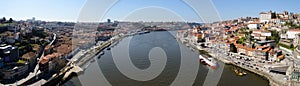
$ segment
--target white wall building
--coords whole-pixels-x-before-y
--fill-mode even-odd
[[[259,20],[260,18],[260,23],[269,22],[273,19],[271,18],[275,18],[276,17],[276,13],[275,13],[271,11],[267,12],[266,14],[266,12],[262,12],[261,11],[260,16]]]
[[[299,40],[300,42],[300,34],[296,34],[294,39],[293,40],[293,45],[296,46],[299,44],[300,44]]]
[[[259,25],[256,23],[250,23],[246,26],[250,29],[257,29]]]
[[[253,30],[252,34],[250,35],[255,37],[254,38],[254,39],[265,40],[266,40],[266,37],[271,36],[272,36],[271,33],[272,32],[261,30]]]
[[[282,34],[279,36],[283,39],[287,39],[288,35],[287,37],[287,34]]]
[[[252,34],[260,34],[262,36],[271,36],[271,32],[262,30],[253,30]]]
[[[263,22],[269,22],[271,19],[271,14],[263,12],[261,12],[260,15],[260,20],[261,24]]]
[[[286,32],[287,35],[287,39],[293,39],[297,36],[296,35],[300,33],[300,30],[298,29],[291,29]]]

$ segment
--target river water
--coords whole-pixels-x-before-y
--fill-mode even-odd
[[[62,85],[69,86],[104,86],[108,85],[119,86],[164,86],[168,85],[187,86],[191,85],[198,86],[206,85],[207,86],[213,85],[224,86],[268,86],[268,81],[252,73],[246,71],[247,75],[241,77],[236,75],[233,71],[233,66],[229,65],[221,66],[225,63],[219,62],[220,67],[217,69],[212,69],[205,65],[200,64],[198,58],[198,54],[190,49],[190,48],[179,42],[174,38],[175,31],[170,32],[166,31],[159,32],[153,32],[145,34],[140,35],[136,35],[132,37],[128,37],[123,39],[115,46],[114,46],[109,50],[105,49],[104,54],[94,58],[96,60],[88,62],[86,66],[81,68],[86,68],[84,72],[74,77]],[[219,74],[221,76],[214,76]],[[220,71],[222,72],[215,72]]]

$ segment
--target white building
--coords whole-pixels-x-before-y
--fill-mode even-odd
[[[261,12],[260,15],[260,23],[269,22],[271,19],[276,17],[276,14],[274,12],[270,11],[269,12],[265,13],[267,12]]]
[[[284,21],[283,23],[282,19],[277,18],[275,19],[271,19],[271,22],[273,22],[277,24],[278,25],[284,24]]]
[[[271,15],[267,13],[263,12],[261,12],[260,15],[260,21],[261,23],[265,22],[269,22],[270,19],[271,21]]]
[[[264,40],[267,38],[265,37],[271,36],[271,32],[263,30],[253,30],[252,34],[250,35],[254,37],[254,39]]]
[[[262,36],[271,36],[271,32],[263,30],[253,30],[252,34],[260,34]]]
[[[296,46],[299,44],[300,44],[299,40],[300,42],[300,34],[296,34],[294,39],[293,40],[293,45]]]
[[[194,33],[198,33],[198,29],[197,28],[193,28],[192,31]]]
[[[257,29],[259,25],[260,24],[254,23],[250,23],[246,26],[250,29]]]
[[[293,39],[297,36],[296,35],[300,33],[300,30],[298,29],[291,29],[286,32],[287,35],[287,39]]]
[[[280,37],[282,39],[286,39],[288,37],[287,34],[281,34]]]
[[[270,28],[271,30],[275,30],[279,32],[280,30],[281,32],[281,28],[276,27],[272,26]]]

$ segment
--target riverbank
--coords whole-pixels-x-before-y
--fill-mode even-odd
[[[286,84],[280,83],[273,79],[272,76],[271,76],[268,74],[261,71],[256,70],[244,67],[240,65],[234,63],[234,62],[227,60],[226,60],[222,58],[218,58],[218,60],[226,64],[227,65],[232,65],[232,66],[240,68],[249,72],[254,73],[254,74],[259,76],[268,81],[270,86],[288,86]]]
[[[268,80],[270,86],[288,86],[288,83],[282,83],[275,79],[269,74],[262,71],[257,70],[249,68],[246,67],[235,63],[236,62],[231,61],[221,57],[219,57],[215,58],[222,62],[228,65],[233,65],[233,66],[241,68],[257,75],[267,80]]]
[[[266,79],[269,83],[270,86],[287,86],[287,84],[284,84],[279,82],[272,78],[273,77],[268,74],[261,71],[256,70],[248,68],[245,67],[234,63],[234,62],[221,57],[216,57],[216,59],[226,64],[226,65],[230,65],[241,68],[257,75],[263,78],[264,79]]]
[[[217,56],[217,57],[213,54],[214,57],[220,61],[226,64],[227,65],[231,65],[241,68],[257,75],[267,80],[268,81],[270,86],[287,86],[290,84],[288,83],[282,83],[275,79],[269,74],[262,71],[257,70],[249,68],[247,68],[241,65],[239,65],[235,63],[234,62],[234,61],[229,60],[223,57]],[[180,34],[177,33],[177,37],[176,38],[182,43],[186,44],[186,45],[191,47],[191,48],[196,50],[196,51],[200,50],[204,50],[206,49],[202,49],[198,47],[192,43],[190,43],[191,41],[187,39],[183,38],[183,36],[182,35],[186,32],[184,32]]]
[[[207,79],[207,74],[217,73],[213,70],[209,72],[210,68],[205,65],[201,65],[198,58],[199,56],[195,50],[193,52],[190,47],[186,47],[183,43],[176,42],[175,36],[170,37],[170,35],[167,35],[168,32],[153,32],[143,35],[137,35],[134,37],[130,37],[124,38],[114,47],[109,50],[105,49],[103,55],[101,55],[100,59],[95,59],[96,61],[91,63],[83,73],[73,77],[62,85],[69,86],[67,85],[78,86],[86,85],[88,86],[97,84],[100,85],[106,85],[110,84],[117,85],[126,85],[130,86],[133,85],[137,85],[137,82],[141,84],[138,85],[147,86],[163,86],[168,85],[164,82],[177,82],[173,80],[178,77],[186,83],[179,82],[186,85],[180,85],[183,86],[187,86],[191,85],[200,86],[205,84],[207,80],[210,81],[217,77],[211,77],[211,79]],[[127,57],[123,57],[124,53],[127,53],[129,48],[135,51],[130,56],[132,62],[134,62],[140,66],[151,65],[151,64],[143,61],[147,61],[147,57],[143,60],[139,59],[144,55],[148,56],[147,53],[142,55],[139,53],[143,53],[146,49],[153,48],[152,46],[158,47],[156,45],[166,44],[170,45],[175,43],[180,47],[176,47],[164,48],[164,51],[172,55],[172,56],[167,55],[169,62],[173,62],[165,66],[164,72],[161,73],[160,76],[153,80],[150,80],[149,83],[142,82],[136,81],[128,81],[128,77],[127,79],[126,76],[122,75],[124,73],[119,72],[117,66],[111,64],[114,64],[116,60],[113,59],[120,58],[129,58]],[[222,75],[216,75],[220,78],[219,82],[215,82],[221,86],[268,86],[268,81],[252,73],[247,72],[247,76],[242,77],[238,76],[233,72],[232,67],[234,66],[229,65],[225,65],[223,70]],[[146,43],[147,42],[153,42],[143,46],[133,46],[136,44]],[[180,53],[173,50],[178,50],[176,49],[180,48],[181,55],[175,55]],[[128,43],[135,44],[132,46],[128,46],[128,48],[123,47],[128,45]],[[161,52],[155,52],[151,55],[159,55]],[[186,71],[178,75],[178,71]],[[182,67],[181,67],[181,69],[178,65],[187,65]],[[152,59],[157,61],[161,58]],[[173,33],[172,31],[168,33],[170,33],[174,35],[175,31]],[[180,68],[178,70],[174,70],[175,68]],[[183,61],[192,61],[190,62],[182,62]],[[220,62],[220,65],[224,65],[224,64]],[[108,80],[109,84],[105,84]],[[232,83],[233,80],[236,83]],[[119,83],[123,81],[125,83]],[[124,61],[123,59],[119,61]],[[220,72],[216,74],[221,74]],[[167,39],[171,39],[167,41]]]
[[[238,65],[233,63],[234,64],[227,64],[230,65],[241,68],[247,71],[255,74],[263,78],[264,79],[266,79],[269,83],[270,86],[288,86],[286,84],[280,83],[275,80],[269,75],[263,72],[251,69]]]
[[[84,73],[84,72],[93,61],[93,60],[97,58],[101,55],[103,55],[103,53],[101,54],[100,52],[104,52],[102,51],[106,49],[108,50],[118,44],[118,42],[122,40],[122,39],[130,36],[139,35],[149,33],[151,32],[140,33],[134,32],[136,33],[132,33],[122,34],[123,33],[114,36],[109,40],[103,43],[99,43],[101,44],[99,45],[94,46],[87,50],[84,51],[89,53],[83,54],[85,56],[79,56],[79,58],[75,58],[74,62],[76,65],[77,66],[82,68],[82,71],[78,72],[68,71],[66,72],[71,72],[71,73],[64,75],[65,76],[61,79],[57,78],[61,81],[57,83],[60,85],[61,85],[68,81],[72,78],[80,75]]]

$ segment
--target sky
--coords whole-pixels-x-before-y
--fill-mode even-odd
[[[182,0],[120,0],[114,4],[108,5],[109,1],[97,0],[90,0],[89,3],[85,0],[1,0],[0,11],[0,17],[12,18],[18,20],[23,20],[30,19],[35,16],[36,20],[53,21],[68,21],[75,22],[80,20],[83,18],[84,21],[106,21],[107,17],[113,20],[134,21],[180,21],[203,22],[202,18],[207,16],[200,16],[207,13],[202,11],[198,15],[194,8]],[[211,0],[213,7],[222,20],[226,20],[249,16],[252,17],[258,17],[259,13],[264,11],[264,12],[272,10],[278,12],[287,11],[291,12],[300,13],[300,0]],[[112,6],[108,9],[104,9],[103,5],[104,6]],[[101,16],[100,14],[94,11],[103,11]],[[206,5],[199,2],[199,6]],[[207,8],[203,6],[201,10],[205,9]],[[90,17],[92,16],[98,16],[96,17]]]

